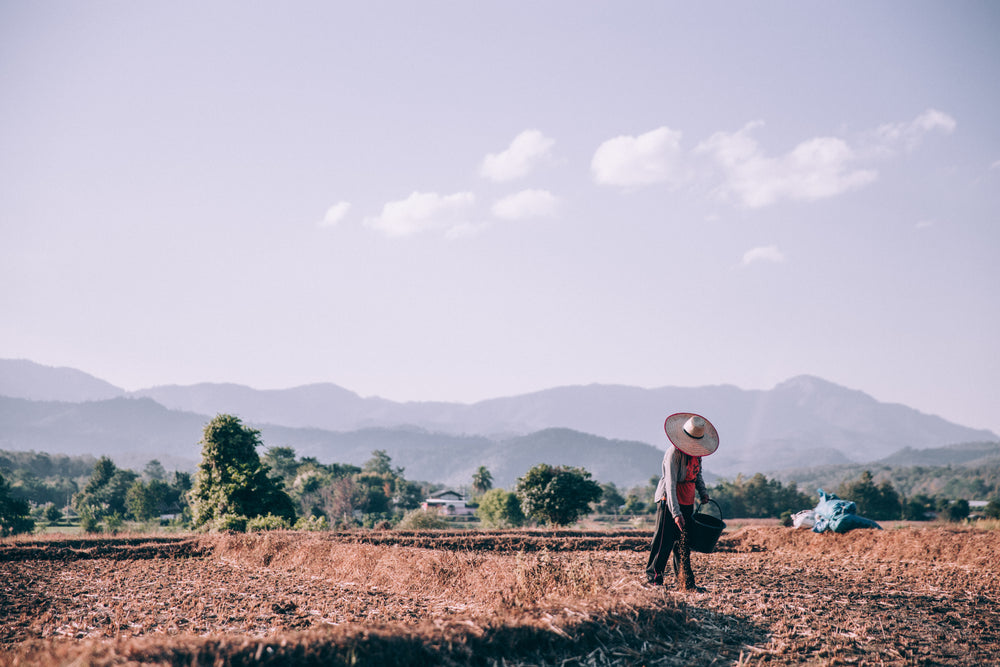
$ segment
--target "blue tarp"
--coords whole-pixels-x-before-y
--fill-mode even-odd
[[[861,528],[881,529],[880,525],[872,520],[859,516],[854,502],[841,499],[834,494],[828,494],[822,489],[818,489],[820,500],[819,504],[814,508],[816,522],[812,529],[814,532],[821,533],[828,530],[838,533],[844,533],[852,529]]]

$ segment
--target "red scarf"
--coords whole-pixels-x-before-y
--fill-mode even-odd
[[[693,505],[696,491],[695,485],[695,481],[701,469],[700,457],[688,456],[688,461],[684,477],[677,485],[677,492],[678,500],[681,505]]]

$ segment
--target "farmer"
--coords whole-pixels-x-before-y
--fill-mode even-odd
[[[667,418],[663,427],[672,445],[663,457],[661,478],[656,488],[654,500],[657,504],[656,524],[646,571],[649,583],[662,584],[664,570],[669,556],[673,555],[673,569],[678,587],[684,590],[697,590],[691,565],[688,538],[688,525],[692,518],[695,493],[699,495],[702,503],[708,502],[710,498],[702,477],[701,458],[715,452],[719,443],[718,433],[715,427],[702,416],[691,413],[676,413]]]

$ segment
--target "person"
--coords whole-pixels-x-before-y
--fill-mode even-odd
[[[664,428],[671,445],[665,453],[662,463],[662,473],[655,492],[654,501],[657,505],[655,529],[646,570],[648,583],[663,584],[666,563],[672,556],[676,585],[683,590],[702,590],[697,587],[691,566],[688,536],[696,492],[702,503],[709,502],[710,498],[702,476],[701,459],[715,452],[719,443],[718,431],[706,418],[693,413],[676,413],[666,418]]]

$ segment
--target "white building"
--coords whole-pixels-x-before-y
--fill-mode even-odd
[[[474,514],[474,509],[466,507],[466,500],[463,495],[455,491],[449,490],[434,494],[421,503],[421,508],[426,511],[432,511],[436,510],[439,514],[450,516],[457,516],[470,515]]]

